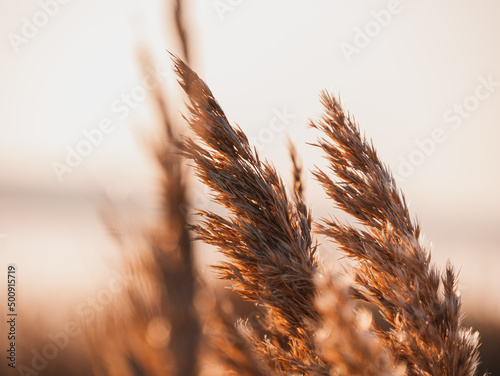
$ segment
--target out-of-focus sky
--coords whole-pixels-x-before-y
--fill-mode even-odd
[[[305,143],[314,141],[317,135],[308,125],[308,119],[320,116],[319,91],[325,88],[337,94],[373,141],[383,159],[392,167],[429,240],[434,244],[433,259],[442,266],[449,258],[461,272],[465,307],[478,307],[496,316],[500,310],[500,273],[500,147],[500,44],[499,1],[431,0],[371,1],[256,1],[234,0],[206,1],[189,1],[186,16],[193,45],[193,66],[206,81],[231,119],[237,123],[286,176],[290,167],[285,146],[287,133],[295,141],[307,168],[323,164],[319,151]],[[154,189],[154,177],[144,145],[153,134],[151,105],[136,88],[142,81],[135,54],[137,44],[146,42],[155,57],[163,86],[175,89],[167,50],[180,54],[179,44],[171,37],[172,24],[168,1],[109,0],[13,2],[4,0],[0,2],[0,223],[2,263],[17,262],[37,284],[32,284],[33,290],[55,285],[65,297],[64,284],[77,287],[86,284],[96,269],[103,269],[100,252],[112,245],[95,209],[103,197],[129,204],[131,214],[141,210],[141,204]],[[53,170],[53,162],[65,163],[68,147],[75,150],[78,144],[107,118],[115,126],[60,182]],[[317,217],[335,213],[317,184],[309,177],[307,183],[309,200]],[[486,302],[481,294],[486,290],[491,298]]]

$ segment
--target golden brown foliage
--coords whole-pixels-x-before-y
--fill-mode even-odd
[[[456,276],[450,264],[443,275],[430,263],[430,256],[422,244],[419,226],[412,221],[403,196],[398,191],[394,179],[386,167],[381,163],[373,146],[361,136],[358,126],[344,112],[339,101],[324,92],[321,98],[326,109],[322,119],[311,124],[326,135],[319,140],[319,145],[324,151],[335,176],[335,181],[319,169],[315,174],[329,196],[342,210],[356,218],[365,227],[361,229],[328,220],[321,228],[321,232],[332,238],[348,256],[357,261],[355,268],[359,297],[378,306],[391,327],[391,331],[380,333],[397,358],[408,364],[408,375],[453,375],[457,376],[474,375],[478,362],[478,335],[461,327],[460,299],[456,286]]]

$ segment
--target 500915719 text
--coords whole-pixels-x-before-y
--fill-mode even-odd
[[[7,347],[7,354],[8,366],[12,368],[16,368],[16,321],[17,317],[16,308],[16,267],[13,265],[9,265],[7,272],[7,305],[8,309],[7,318]]]

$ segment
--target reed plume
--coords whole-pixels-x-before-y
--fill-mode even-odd
[[[324,363],[318,356],[311,336],[310,323],[319,320],[314,304],[315,287],[314,276],[319,268],[316,256],[316,248],[311,241],[311,215],[298,197],[295,201],[289,198],[285,186],[275,170],[268,162],[260,160],[256,152],[252,150],[244,133],[237,127],[232,127],[207,85],[180,59],[175,59],[175,68],[181,84],[189,99],[189,114],[188,121],[198,140],[186,139],[183,148],[185,154],[194,161],[197,176],[215,192],[215,200],[228,210],[229,216],[224,217],[211,212],[201,211],[204,223],[195,227],[198,237],[209,244],[217,246],[226,257],[227,261],[215,267],[221,278],[231,281],[233,288],[245,298],[264,308],[265,316],[263,323],[270,336],[255,348],[267,362],[282,369],[291,371],[320,370],[324,368]]]
[[[457,279],[453,269],[449,264],[443,274],[431,263],[429,252],[423,246],[419,225],[411,219],[404,197],[398,190],[394,179],[386,166],[382,164],[372,144],[362,136],[356,123],[344,113],[340,102],[324,91],[321,98],[325,109],[321,120],[312,122],[312,126],[323,132],[324,136],[318,142],[325,154],[335,178],[320,170],[316,170],[315,175],[329,197],[345,212],[353,216],[362,225],[361,229],[332,220],[324,222],[320,227],[320,231],[334,240],[348,257],[356,261],[354,268],[356,274],[357,296],[367,302],[376,304],[392,329],[386,331],[378,330],[382,338],[399,361],[404,361],[408,366],[407,375],[460,376],[474,376],[478,361],[478,334],[461,326],[460,297],[456,287]]]

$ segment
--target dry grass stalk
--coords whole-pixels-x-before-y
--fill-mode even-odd
[[[159,111],[159,120],[163,127],[163,136],[154,149],[161,176],[161,197],[162,203],[161,218],[156,228],[148,231],[148,244],[135,252],[131,257],[125,257],[126,266],[134,271],[133,275],[135,282],[117,306],[132,313],[113,321],[108,314],[104,319],[108,328],[116,328],[108,346],[116,350],[103,358],[105,363],[107,358],[113,357],[115,363],[122,363],[129,366],[116,369],[105,367],[110,375],[123,374],[125,368],[134,375],[142,368],[145,375],[189,375],[193,376],[198,374],[198,349],[201,335],[200,318],[194,307],[194,302],[197,289],[192,244],[186,222],[186,209],[189,205],[187,200],[182,161],[175,145],[173,124],[170,118],[166,99],[158,86],[153,91],[153,97]],[[151,330],[168,331],[168,341],[159,347],[152,346],[147,334]],[[145,72],[152,66],[149,55],[143,50],[139,57]],[[129,333],[127,337],[122,337],[125,331]],[[98,344],[94,343],[94,347],[103,348]],[[158,364],[153,369],[151,364]]]
[[[158,150],[157,159],[162,170],[163,186],[162,192],[163,208],[163,218],[153,237],[151,244],[160,273],[160,282],[166,289],[166,300],[163,309],[171,326],[171,337],[169,348],[176,365],[174,375],[197,375],[197,346],[200,334],[198,319],[194,306],[194,300],[196,291],[194,266],[192,245],[186,222],[186,210],[188,203],[185,194],[184,176],[182,170],[182,162],[174,146],[174,140],[168,139]],[[167,117],[162,121],[166,126],[165,136],[167,137],[173,133]],[[161,98],[160,91],[155,94]],[[159,104],[166,100],[157,100]]]
[[[184,16],[184,12],[185,0],[174,0],[174,18],[176,29],[176,33],[179,39],[181,46],[184,59],[188,64],[190,61],[190,57],[191,55],[190,50],[189,37],[185,23]]]
[[[159,349],[164,354],[161,371],[150,372],[145,374],[161,374],[193,376],[198,374],[198,348],[201,336],[199,318],[194,306],[194,302],[197,289],[192,244],[186,224],[186,209],[189,205],[186,194],[182,161],[175,147],[174,130],[166,99],[160,87],[156,86],[152,92],[159,114],[159,121],[162,126],[163,136],[159,144],[154,149],[162,180],[161,184],[162,216],[157,228],[148,233],[149,244],[137,258],[125,259],[129,267],[136,270],[135,279],[137,286],[133,289],[129,289],[126,299],[121,305],[133,312],[132,317],[124,318],[120,324],[125,326],[128,331],[141,333],[127,349],[120,354],[127,359],[131,369],[136,369],[149,355],[141,356],[138,349],[148,348],[152,361],[158,349],[151,349],[151,338],[146,338],[145,333],[149,330],[168,330],[168,343]],[[189,57],[188,38],[183,18],[183,0],[176,0],[174,4],[174,18],[177,33],[185,58]],[[139,54],[142,69],[145,73],[152,68],[151,58],[146,50],[142,49]],[[153,290],[153,294],[145,297],[145,292]],[[146,283],[139,283],[145,279]]]
[[[152,94],[160,114],[159,121],[163,128],[163,136],[154,148],[155,154],[161,177],[161,216],[156,228],[148,230],[148,244],[140,250],[141,254],[126,260],[129,268],[135,268],[134,278],[138,286],[128,291],[127,299],[121,304],[134,312],[131,318],[125,319],[123,323],[132,332],[142,327],[144,334],[149,330],[168,330],[168,342],[160,349],[166,361],[163,366],[163,372],[156,374],[183,375],[198,375],[198,345],[200,341],[200,326],[198,314],[195,309],[194,304],[197,288],[197,278],[194,265],[192,244],[186,222],[186,209],[188,205],[182,161],[175,145],[173,124],[170,118],[166,100],[160,88],[155,88]],[[129,348],[126,354],[131,364],[141,364],[141,358],[135,349]],[[140,56],[143,68],[146,72],[151,64],[149,56],[144,50]],[[137,336],[135,343],[138,348],[148,347],[149,338]],[[154,290],[152,295],[144,296],[147,290]],[[146,284],[139,282],[145,278]]]
[[[478,334],[461,327],[460,299],[456,286],[456,275],[450,265],[442,275],[431,263],[429,254],[422,244],[419,225],[412,221],[403,196],[398,192],[395,181],[386,167],[381,163],[373,146],[361,136],[358,126],[343,112],[340,102],[328,94],[323,92],[322,99],[325,109],[322,119],[311,124],[326,135],[319,140],[319,145],[324,151],[336,181],[319,169],[315,174],[329,196],[342,210],[356,218],[365,228],[359,229],[327,220],[320,230],[335,241],[348,256],[357,261],[355,268],[359,297],[378,306],[392,329],[381,334],[399,360],[408,363],[407,375],[460,376],[473,376],[478,363]]]
[[[215,192],[215,200],[229,211],[229,217],[223,217],[211,212],[201,211],[204,221],[196,230],[199,238],[210,244],[217,246],[227,258],[226,262],[215,267],[223,278],[231,281],[234,289],[247,299],[264,307],[266,316],[263,322],[272,338],[260,343],[256,348],[268,363],[289,371],[322,370],[325,364],[318,356],[311,338],[310,323],[319,320],[314,305],[314,276],[318,269],[315,249],[311,240],[311,216],[299,198],[295,201],[289,199],[284,185],[274,168],[269,163],[261,161],[249,146],[247,138],[239,128],[233,128],[207,86],[192,70],[179,59],[175,59],[175,66],[182,86],[189,98],[189,124],[199,140],[187,139],[183,147],[185,154],[194,161],[198,177]]]
[[[194,305],[196,293],[198,288],[192,244],[186,221],[186,211],[189,205],[186,195],[186,191],[182,160],[175,145],[174,126],[169,115],[167,101],[158,85],[152,93],[161,115],[159,120],[163,127],[164,134],[163,141],[156,149],[156,159],[160,168],[162,179],[162,218],[157,229],[151,234],[151,248],[158,272],[155,276],[154,281],[164,288],[161,310],[170,329],[168,347],[168,355],[172,359],[169,375],[176,376],[194,376],[199,373],[198,356],[198,349],[201,337],[200,319]],[[183,56],[189,61],[190,47],[183,14],[184,0],[174,0],[174,18],[176,29],[176,33],[181,45]],[[142,54],[142,66],[146,71],[153,66],[148,54]]]

